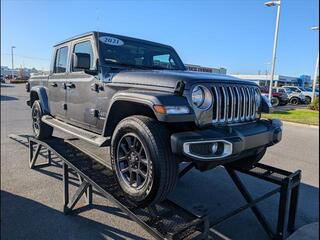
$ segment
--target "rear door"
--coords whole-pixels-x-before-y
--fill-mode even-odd
[[[67,68],[68,70],[68,65],[69,45],[62,45],[57,48],[54,54],[53,63],[53,67],[52,72],[49,76],[48,83],[49,102],[50,112],[54,117],[64,120],[66,117],[66,89],[65,84],[68,73]]]
[[[74,68],[72,58],[73,53],[86,53],[91,56],[90,61],[90,69],[95,69],[96,65],[97,53],[93,43],[93,38],[94,37],[90,36],[73,42],[72,47],[70,74],[69,74],[66,82],[67,88],[67,94],[66,99],[68,107],[67,116],[68,121],[72,124],[76,125],[89,130],[96,131],[97,120],[96,113],[96,102],[98,93],[95,89],[94,85],[99,83],[98,79],[94,76],[91,75],[84,72],[84,70]]]

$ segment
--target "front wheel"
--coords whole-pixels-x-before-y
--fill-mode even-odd
[[[32,127],[35,138],[40,139],[46,139],[51,137],[53,132],[53,128],[50,126],[41,121],[41,117],[43,116],[43,112],[39,101],[37,100],[33,102],[32,109]]]
[[[290,100],[290,104],[294,105],[298,105],[300,101],[298,100],[300,99],[293,97],[295,98],[291,98]]]
[[[279,98],[275,97],[274,96],[271,100],[272,106],[275,107],[276,107],[280,105],[280,101]]]
[[[121,121],[117,126],[112,137],[111,144],[111,158],[112,168],[120,187],[126,196],[138,206],[144,206],[156,203],[166,199],[167,195],[174,189],[177,181],[177,164],[171,152],[169,133],[165,127],[155,120],[144,116],[131,116]]]

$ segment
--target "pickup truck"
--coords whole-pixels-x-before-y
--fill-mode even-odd
[[[201,73],[188,71],[175,50],[167,45],[113,34],[98,32],[90,32],[66,40],[54,46],[50,73],[46,75],[32,76],[29,81],[30,98],[27,102],[31,109],[32,128],[36,138],[40,139],[51,138],[54,129],[58,129],[97,146],[109,149],[111,161],[104,164],[112,169],[121,189],[126,197],[138,205],[149,205],[164,200],[177,183],[179,164],[183,162],[192,162],[198,170],[205,171],[220,165],[234,165],[240,167],[251,167],[261,159],[266,152],[266,148],[279,142],[282,135],[282,123],[278,120],[261,119],[261,112],[268,112],[271,106],[265,98],[261,96],[260,89],[255,83],[224,75]]]

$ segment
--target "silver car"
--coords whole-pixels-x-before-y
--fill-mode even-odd
[[[295,91],[291,91],[291,89],[286,87],[279,87],[274,89],[278,92],[287,93],[289,100],[289,104],[296,105],[300,104],[304,104],[306,101],[306,96],[300,92]]]

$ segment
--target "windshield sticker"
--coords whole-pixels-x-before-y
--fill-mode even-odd
[[[120,39],[108,36],[102,36],[104,37],[100,37],[99,40],[104,43],[110,45],[116,46],[120,46],[124,45],[124,42],[121,40]]]

